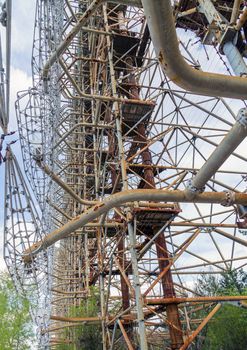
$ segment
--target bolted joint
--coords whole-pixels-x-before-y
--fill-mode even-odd
[[[242,126],[246,128],[247,126],[247,108],[243,108],[239,110],[237,117],[237,122]]]
[[[205,186],[201,187],[203,188],[199,188],[195,186],[194,185],[193,179],[195,178],[192,178],[188,180],[186,188],[186,192],[190,192],[190,193],[195,195],[199,193],[203,193],[205,190]]]
[[[232,206],[235,202],[235,192],[231,191],[224,190],[223,192],[226,194],[225,200],[221,203],[221,205],[227,207]]]

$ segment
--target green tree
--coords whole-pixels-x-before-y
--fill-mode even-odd
[[[209,324],[207,329],[205,341],[203,344],[202,350],[247,350],[247,310],[238,307],[230,304],[224,304],[221,308],[216,314],[212,320]]]
[[[207,296],[222,295],[241,295],[246,294],[247,288],[247,274],[242,270],[237,271],[235,270],[230,270],[223,273],[218,278],[211,274],[207,275],[201,275],[198,279],[196,286],[195,291],[199,294]]]
[[[247,309],[242,307],[246,304],[238,305],[234,305],[234,303],[224,303],[220,309],[204,329],[201,335],[203,335],[204,341],[199,338],[194,347],[195,350],[247,350]],[[196,292],[201,295],[209,296],[222,295],[246,295],[247,289],[247,274],[241,270],[239,271],[229,271],[223,274],[218,278],[212,275],[202,275],[198,280],[196,284]],[[203,313],[198,316],[205,317]]]
[[[89,350],[102,350],[102,343],[101,324],[86,324],[77,329],[76,331],[77,345],[77,349],[84,350],[82,349]],[[100,298],[98,289],[95,287],[90,287],[90,296],[88,299],[82,300],[81,305],[77,307],[71,309],[71,316],[75,315],[79,317],[93,317],[98,315],[100,311]]]
[[[26,350],[30,349],[30,342],[33,336],[32,327],[31,321],[29,313],[29,305],[28,301],[19,296],[7,272],[2,272],[0,275],[0,350]]]
[[[73,344],[62,344],[57,347],[58,350],[102,350],[102,341],[101,324],[98,323],[94,324],[89,324],[85,323],[85,324],[64,330],[62,338],[67,339],[73,339]],[[100,298],[98,289],[95,287],[90,287],[90,296],[84,300],[82,300],[79,306],[71,306],[68,313],[68,317],[93,317],[98,315],[100,311]]]

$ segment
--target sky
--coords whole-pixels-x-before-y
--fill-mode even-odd
[[[11,66],[10,89],[10,116],[9,131],[13,131],[17,129],[16,124],[16,117],[14,104],[15,104],[17,93],[19,91],[25,90],[32,86],[31,69],[31,59],[35,10],[35,0],[16,0],[13,2],[12,15],[12,45]],[[2,256],[2,247],[4,219],[3,217],[4,207],[4,165],[0,165],[0,170],[0,269],[4,269],[5,265]],[[3,58],[4,60],[5,46],[5,28],[0,25],[0,29],[2,44]],[[14,144],[12,149],[19,161],[21,156],[18,144]],[[16,136],[11,138],[16,140]]]

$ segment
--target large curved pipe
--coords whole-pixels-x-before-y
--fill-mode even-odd
[[[203,191],[205,186],[207,182],[217,171],[247,136],[247,110],[244,108],[239,111],[235,125],[231,129],[218,146],[213,152],[205,163],[199,171],[192,180],[188,188],[189,191]]]
[[[246,78],[235,77],[218,74],[203,72],[192,68],[183,58],[179,50],[178,41],[174,21],[172,8],[170,0],[142,0],[142,4],[145,12],[151,36],[158,59],[168,77],[176,84],[186,90],[204,95],[217,96],[240,99],[247,99],[247,82]]]
[[[106,213],[115,207],[119,207],[128,202],[147,201],[170,202],[188,202],[226,204],[230,205],[235,204],[247,205],[247,194],[243,193],[213,192],[195,193],[192,200],[191,194],[186,191],[172,190],[153,190],[149,189],[147,190],[129,190],[112,195],[102,202],[96,205],[70,221],[61,227],[47,235],[42,241],[36,243],[23,253],[23,257],[24,261],[29,262],[32,254],[33,256],[42,250],[47,248],[63,238],[65,238],[72,233],[81,228],[86,224]],[[231,201],[228,200],[231,196]]]

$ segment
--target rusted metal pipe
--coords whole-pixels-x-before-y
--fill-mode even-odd
[[[203,321],[193,333],[185,340],[184,345],[178,350],[186,350],[188,347],[192,342],[205,326],[217,312],[221,307],[221,304],[217,304],[213,309]]]
[[[100,317],[65,317],[53,315],[51,315],[50,319],[52,320],[64,322],[83,323],[85,322],[90,323],[88,322],[97,323],[99,322],[103,319]]]
[[[234,0],[234,4],[233,5],[231,17],[230,22],[230,24],[235,24],[237,20],[239,13],[240,7],[242,0]]]
[[[45,249],[74,232],[93,220],[99,217],[115,207],[119,207],[128,202],[136,202],[145,200],[148,201],[161,201],[165,202],[169,201],[174,202],[187,202],[223,204],[233,205],[234,204],[247,205],[247,194],[243,193],[221,192],[212,192],[196,193],[191,200],[191,194],[186,191],[173,190],[169,191],[163,190],[147,189],[149,190],[128,190],[113,195],[109,197],[104,201],[96,205],[91,208],[67,223],[63,226],[47,235],[43,240],[36,243],[23,253],[24,259]]]
[[[104,0],[105,3],[106,1],[117,4],[121,4],[131,6],[138,7],[142,7],[142,5],[141,0],[113,0],[109,1],[110,0]]]
[[[198,11],[196,7],[195,7],[193,8],[192,8],[182,12],[178,12],[177,14],[177,18],[180,18],[188,16],[197,12]]]
[[[170,304],[177,303],[175,304],[186,303],[190,303],[211,302],[227,302],[234,301],[247,300],[247,296],[239,295],[241,296],[211,296],[199,297],[195,297],[167,298],[148,298],[144,299],[144,303],[148,305],[153,305]]]
[[[49,167],[42,162],[41,161],[37,161],[38,166],[55,182],[66,192],[79,203],[90,206],[94,205],[99,202],[95,201],[84,200],[72,190],[61,178],[62,177],[57,176]]]
[[[195,69],[188,65],[182,56],[179,50],[178,43],[174,21],[172,8],[170,0],[142,0],[143,7],[145,12],[151,36],[157,56],[164,71],[173,82],[184,89],[193,92],[204,95],[226,97],[240,99],[245,99],[247,96],[247,82],[245,78],[236,77],[204,72]]]
[[[122,333],[127,346],[128,350],[134,350],[134,347],[132,345],[127,333],[126,332],[124,327],[121,321],[119,320],[118,319],[118,323]]]
[[[106,102],[114,102],[112,101],[118,102],[122,102],[122,103],[126,102],[126,99],[121,97],[104,95],[91,94],[83,92],[79,86],[76,81],[71,75],[68,68],[61,58],[58,58],[58,61],[61,67],[67,76],[67,77],[71,83],[78,93],[78,96],[73,95],[74,100],[76,98],[80,99],[82,98],[86,100],[91,100],[93,99]],[[137,103],[144,104],[145,104],[145,101],[135,100],[130,100],[130,99],[127,101],[131,101],[134,103],[139,104]],[[48,76],[46,77],[43,76],[44,81],[46,81]],[[151,103],[148,101],[146,101],[146,103]]]

